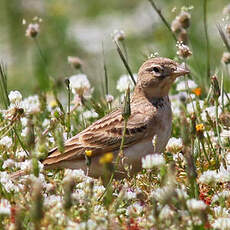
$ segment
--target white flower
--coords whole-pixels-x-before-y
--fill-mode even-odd
[[[189,89],[193,89],[198,87],[198,85],[192,80],[188,79],[187,81],[182,81],[178,82],[177,87],[176,85],[176,90],[179,91],[183,91],[187,90],[187,85]]]
[[[112,95],[108,94],[105,96],[105,98],[107,103],[109,103],[113,102],[114,98]]]
[[[180,200],[184,200],[188,199],[189,196],[188,195],[186,191],[184,190],[186,189],[181,189],[177,188],[176,191],[177,195]]]
[[[227,209],[224,207],[217,206],[216,208],[215,206],[213,210],[215,214],[215,217],[229,217],[228,209]]]
[[[171,198],[174,193],[174,189],[170,186],[163,186],[165,187],[158,188],[153,191],[152,192],[150,196],[154,198],[158,201],[162,203],[167,202],[168,199],[172,199]]]
[[[229,182],[230,180],[230,170],[228,166],[226,170],[224,166],[222,165],[224,164],[221,164],[219,170],[218,174],[217,175],[217,181],[219,182],[226,183],[224,182]]]
[[[23,117],[19,120],[21,120],[21,123],[23,127],[26,127],[28,124],[28,118],[24,117]]]
[[[190,199],[186,201],[187,206],[190,211],[193,212],[201,211],[206,209],[206,205],[203,201],[194,199]]]
[[[42,124],[43,127],[48,127],[50,124],[50,120],[48,119],[44,119],[43,123]]]
[[[213,228],[220,230],[229,230],[230,228],[230,218],[226,218],[223,217],[216,219],[213,224],[212,223]]]
[[[165,161],[163,156],[159,154],[149,154],[142,158],[142,167],[146,169],[150,169],[154,167],[159,167],[165,164]]]
[[[30,114],[34,114],[40,112],[40,103],[38,95],[33,95],[35,96],[29,96],[29,97],[24,99],[21,104],[22,107],[26,113]]]
[[[10,137],[6,136],[4,136],[4,137],[0,139],[0,147],[1,145],[7,147],[5,148],[10,148],[12,144],[12,139]]]
[[[0,216],[3,215],[10,215],[11,211],[10,208],[11,210],[11,206],[8,200],[4,199],[1,199],[0,202]]]
[[[86,75],[84,74],[76,74],[78,75],[74,75],[69,78],[70,83],[70,87],[72,91],[73,94],[77,94],[86,98],[90,98],[91,97],[92,91],[90,83]]]
[[[65,172],[65,177],[73,177],[73,179],[82,181],[82,180],[87,178],[87,177],[82,169],[70,170],[72,169],[66,169]]]
[[[196,102],[193,101],[193,102],[188,103],[186,107],[188,112],[189,113],[193,113],[195,109],[196,111],[197,107]],[[201,109],[203,108],[204,102],[205,101],[199,100],[198,102]]]
[[[217,171],[212,170],[208,170],[206,171],[199,177],[199,181],[204,184],[208,184],[216,182],[218,178],[218,176],[216,172]]]
[[[125,34],[123,30],[121,30],[115,29],[111,35],[114,40],[117,41],[121,41],[125,39]]]
[[[212,197],[212,203],[213,203],[219,200],[220,198],[227,199],[230,197],[230,191],[228,190],[223,190],[223,191],[216,194]]]
[[[18,91],[11,91],[8,96],[9,99],[12,104],[17,104],[21,102],[22,98],[22,96],[20,92]]]
[[[0,182],[3,186],[6,191],[9,192],[13,191],[18,192],[19,190],[18,186],[14,185],[12,181],[10,179],[9,174],[8,176],[7,172],[0,172]]]
[[[88,110],[82,113],[83,118],[87,120],[88,119],[93,118],[97,118],[98,116],[98,114],[93,110]]]
[[[223,101],[223,105],[225,105],[229,104],[230,94],[229,92],[226,96],[226,94],[223,95],[223,100],[222,97],[219,97],[218,100],[219,104],[222,104],[222,99]]]
[[[27,157],[27,155],[25,151],[17,151],[15,154],[15,155],[18,159],[22,159],[26,157]]]
[[[207,121],[207,117],[206,112],[206,110],[208,114],[211,118],[212,119],[214,120],[216,117],[216,107],[214,106],[209,106],[211,107],[207,107],[201,114],[202,119],[203,121]],[[221,110],[220,106],[219,108],[218,106],[218,115],[220,114]]]
[[[121,75],[121,76],[117,82],[117,87],[116,85],[117,90],[119,90],[121,92],[125,92],[128,88],[129,87],[131,89],[135,88],[134,87],[134,85],[132,81],[130,76],[128,75]],[[135,81],[137,78],[137,74],[133,74]]]
[[[161,210],[159,216],[160,219],[162,220],[166,220],[174,215],[174,213],[168,205],[165,205]]]
[[[228,152],[225,156],[226,164],[230,165],[230,152]]]
[[[32,23],[30,24],[29,24],[26,30],[25,36],[26,35],[28,37],[35,38],[39,32],[40,28],[40,27],[38,23]]]
[[[15,161],[11,159],[6,159],[8,160],[5,160],[2,166],[3,169],[10,168],[14,167],[16,162]]]
[[[143,211],[143,206],[138,202],[136,202],[134,203],[128,207],[126,211],[126,215],[129,215],[127,216],[134,214],[138,215],[139,216]]]
[[[55,195],[51,195],[46,197],[45,197],[44,201],[44,205],[48,207],[52,207],[59,203],[61,203],[62,200],[60,196]]]
[[[124,195],[124,198],[129,199],[127,200],[134,199],[136,198],[136,193],[131,191],[126,191]]]
[[[169,152],[176,153],[182,150],[183,146],[182,140],[181,138],[177,138],[173,137],[171,138],[170,138],[166,147],[166,150]]]

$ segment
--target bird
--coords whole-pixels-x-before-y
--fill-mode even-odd
[[[139,68],[137,82],[132,95],[130,102],[131,113],[128,119],[127,123],[123,153],[126,164],[130,165],[133,174],[141,170],[141,158],[148,154],[162,153],[166,146],[171,135],[172,123],[172,113],[169,95],[170,88],[177,77],[188,74],[189,72],[184,63],[181,64],[168,58],[160,57],[157,57],[146,60]],[[113,163],[115,164],[115,160],[120,151],[120,148],[124,126],[124,118],[122,115],[122,107],[120,107],[110,113],[92,124],[84,130],[66,141],[64,145],[64,151],[60,152],[57,147],[51,150],[46,158],[42,162],[45,169],[69,168],[70,169],[82,169],[90,176],[97,178],[103,176],[104,172],[104,167],[100,164],[100,160],[103,155],[107,153],[113,153],[114,157]],[[86,165],[85,155],[86,151],[90,151],[90,165]],[[121,165],[117,166],[120,175],[125,174]]]
[[[149,154],[158,154],[163,152],[171,135],[172,123],[172,114],[171,105],[169,97],[169,93],[170,89],[177,77],[184,76],[190,72],[186,67],[184,63],[181,64],[168,58],[160,57],[155,57],[144,62],[139,69],[137,81],[130,102],[131,113],[127,120],[123,153],[123,158],[126,165],[130,165],[130,175],[138,172],[142,169],[141,161],[143,157]],[[105,171],[105,167],[102,167],[100,160],[105,154],[112,153],[113,159],[118,159],[125,122],[123,115],[123,108],[121,107],[116,109],[102,118],[96,121],[84,130],[67,140],[64,144],[64,151],[60,152],[57,147],[50,150],[47,157],[41,161],[45,169],[58,169],[62,168],[75,169],[82,169],[89,176],[96,178],[103,178]],[[127,172],[124,168],[124,164],[113,160],[112,165],[115,165],[116,170],[115,175],[116,178],[122,178],[126,176]],[[16,179],[28,173],[24,171],[20,170],[11,175],[10,179]],[[86,152],[90,150],[90,165],[86,161]]]

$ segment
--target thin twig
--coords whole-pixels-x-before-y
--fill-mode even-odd
[[[206,44],[206,65],[207,71],[206,69],[207,73],[207,80],[210,76],[210,47],[208,34],[207,21],[207,0],[203,0],[203,21],[205,34]]]
[[[174,33],[171,29],[170,25],[165,18],[162,13],[160,9],[158,8],[153,0],[148,0],[154,9],[161,19],[162,21],[165,25],[171,34],[174,40],[177,42],[177,39]]]
[[[105,94],[108,95],[109,94],[108,83],[108,76],[106,64],[105,59],[105,57],[104,46],[102,42],[102,48],[103,62],[104,73],[105,81]]]
[[[136,82],[133,75],[131,70],[125,58],[125,57],[122,52],[121,49],[118,44],[116,40],[113,40],[117,48],[118,53],[120,57],[123,62],[123,63],[125,66],[130,76],[132,81],[133,81],[134,85],[136,85]]]

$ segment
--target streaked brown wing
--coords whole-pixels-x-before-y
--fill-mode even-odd
[[[120,109],[111,113],[99,120],[94,123],[86,129],[80,133],[68,140],[65,144],[65,148],[63,153],[60,153],[56,148],[50,151],[50,154],[43,162],[44,165],[51,165],[60,161],[69,160],[84,159],[85,150],[92,150],[92,157],[101,154],[109,152],[118,150],[120,147],[124,123],[123,117]],[[128,121],[127,126],[125,140],[125,147],[137,142],[146,137],[147,133],[147,125],[151,117],[142,115],[141,112],[134,112],[130,117]]]

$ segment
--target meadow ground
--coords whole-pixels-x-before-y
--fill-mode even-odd
[[[0,229],[90,229],[125,229],[129,230],[148,229],[156,230],[173,229],[187,229],[198,230],[209,229],[226,230],[230,229],[230,83],[230,5],[218,5],[219,20],[216,20],[215,3],[204,0],[201,5],[174,7],[170,15],[174,15],[172,19],[157,7],[162,2],[150,0],[139,5],[136,1],[123,24],[131,35],[127,36],[126,31],[116,30],[112,33],[111,42],[103,41],[103,49],[91,41],[99,38],[88,31],[96,31],[91,21],[83,20],[75,27],[70,27],[68,33],[74,33],[74,28],[81,34],[77,44],[62,34],[61,40],[57,31],[52,31],[52,36],[58,36],[55,44],[55,39],[49,40],[49,33],[44,32],[55,28],[56,23],[63,26],[60,32],[67,33],[64,24],[69,9],[58,7],[59,1],[49,5],[51,11],[45,14],[45,18],[35,17],[30,21],[22,19],[25,38],[30,41],[35,53],[25,55],[25,60],[21,57],[22,66],[11,64],[20,57],[12,58],[7,72],[7,57],[2,57],[0,85],[1,106],[0,115]],[[65,139],[73,136],[118,106],[129,103],[125,94],[134,88],[130,75],[137,76],[132,70],[138,68],[143,60],[160,55],[175,59],[179,62],[185,62],[191,72],[188,76],[177,79],[171,91],[170,96],[173,114],[173,124],[172,135],[164,152],[158,155],[147,155],[142,160],[142,171],[134,176],[130,175],[130,165],[124,165],[128,176],[121,180],[114,179],[111,183],[105,184],[103,179],[93,179],[81,170],[45,170],[39,160],[46,157],[49,150],[56,146],[62,152]],[[112,165],[113,153],[108,153],[100,157],[101,166],[104,170],[105,178],[115,171]],[[80,9],[91,13],[88,17],[94,18],[94,10],[82,3]],[[20,169],[27,173],[13,180],[10,175]],[[27,72],[35,75],[29,81],[26,77],[19,81],[22,72]],[[146,12],[154,12],[153,24],[146,20]],[[85,159],[90,168],[90,152],[86,151]],[[112,24],[113,17],[109,17],[109,8],[105,3],[105,11]],[[102,22],[103,18],[97,18],[98,27],[105,26]],[[142,20],[136,29],[131,22]],[[71,44],[64,47],[57,48],[62,42]],[[123,22],[114,16],[118,24]],[[12,16],[12,7],[7,8]],[[13,45],[21,41],[12,40]],[[148,34],[149,30],[154,30],[152,35]],[[181,4],[180,0],[171,4]],[[95,10],[101,11],[93,3]],[[91,76],[100,76],[96,80]],[[70,56],[77,51],[77,56]],[[131,6],[127,2],[126,9]],[[50,43],[54,47],[49,50]],[[98,1],[99,6],[104,1]],[[113,77],[119,73],[119,78]],[[138,48],[139,56],[135,53]],[[149,45],[153,41],[154,46]]]

